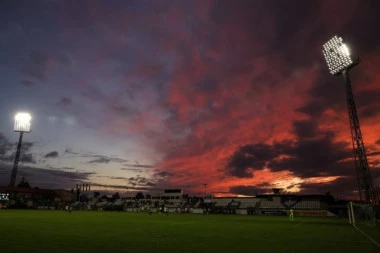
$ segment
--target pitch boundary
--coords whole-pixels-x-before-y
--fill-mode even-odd
[[[365,236],[373,243],[378,247],[380,248],[380,244],[364,232],[361,230],[356,226],[353,227],[356,229]]]

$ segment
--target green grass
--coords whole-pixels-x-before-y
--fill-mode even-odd
[[[172,214],[165,216],[155,214],[151,216],[142,213],[78,211],[68,214],[62,211],[22,210],[0,210],[0,253],[17,252],[66,252],[103,252],[107,253],[116,252],[129,252],[180,253],[187,252],[191,253],[216,252],[242,253],[247,252],[297,252],[319,253],[354,252],[359,253],[380,252],[380,248],[371,242],[359,232],[349,225],[344,220],[335,218],[306,218],[296,217],[295,221],[291,222],[285,217],[224,215],[204,215]],[[376,228],[368,228],[365,232],[369,234],[380,244],[380,230]]]

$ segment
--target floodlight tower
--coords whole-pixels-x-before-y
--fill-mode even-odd
[[[368,203],[376,203],[376,197],[374,193],[364,144],[360,128],[357,112],[349,76],[349,70],[358,64],[358,60],[352,60],[349,49],[341,37],[335,36],[323,45],[323,53],[331,74],[336,75],[342,75],[345,82],[347,99],[348,110],[354,157],[356,168],[359,194],[360,200],[364,200]]]
[[[11,187],[15,187],[16,179],[17,175],[17,171],[20,154],[21,150],[21,146],[23,134],[25,132],[27,133],[31,131],[30,124],[31,118],[30,114],[26,113],[17,113],[15,117],[15,121],[14,130],[16,132],[20,132],[19,141],[17,147],[17,149],[13,167],[9,186]]]

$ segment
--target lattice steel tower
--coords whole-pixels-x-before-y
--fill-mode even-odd
[[[334,75],[342,75],[346,85],[346,90],[348,110],[350,125],[353,148],[353,151],[357,175],[359,197],[361,201],[363,200],[368,203],[376,203],[377,197],[373,189],[372,181],[370,173],[364,144],[362,136],[354,98],[352,91],[349,75],[349,70],[360,62],[351,60],[350,51],[341,38],[336,36],[323,45],[323,51],[330,73]]]
[[[30,125],[31,118],[30,114],[26,113],[17,113],[15,117],[15,121],[14,130],[16,132],[20,132],[19,142],[18,143],[13,168],[11,173],[11,177],[9,185],[11,187],[15,187],[16,185],[16,181],[18,165],[20,155],[21,151],[21,147],[23,134],[25,132],[29,133],[31,130],[31,123]]]

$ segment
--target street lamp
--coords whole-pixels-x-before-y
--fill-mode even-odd
[[[358,189],[360,199],[361,201],[364,194],[364,200],[368,203],[375,203],[377,198],[377,197],[373,189],[372,182],[367,159],[363,140],[353,94],[349,77],[349,70],[358,64],[359,60],[353,60],[349,49],[341,37],[335,36],[323,45],[323,50],[322,50],[331,74],[336,75],[342,75],[346,85],[346,90],[348,110],[354,157],[357,175]]]
[[[15,118],[14,131],[16,132],[20,132],[19,141],[17,147],[17,149],[13,167],[9,186],[11,187],[15,187],[16,180],[17,174],[17,169],[20,155],[23,133],[25,132],[27,133],[31,131],[31,127],[30,120],[31,122],[31,117],[29,113],[20,113],[22,112],[15,114]]]
[[[205,196],[207,193],[207,185],[209,185],[205,183],[203,184],[204,186]]]

